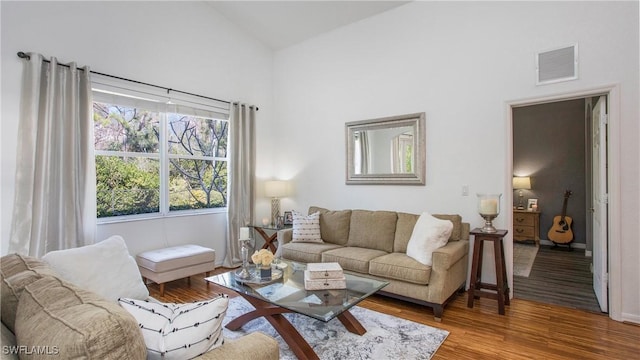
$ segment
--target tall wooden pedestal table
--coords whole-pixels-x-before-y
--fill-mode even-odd
[[[474,299],[482,297],[490,298],[498,301],[498,308],[500,316],[505,314],[505,305],[510,305],[508,281],[506,274],[505,261],[503,245],[503,238],[509,232],[506,230],[499,230],[495,233],[484,233],[478,228],[471,230],[470,234],[474,235],[474,243],[470,287],[468,293],[468,307],[473,308]],[[496,273],[496,284],[490,284],[482,282],[482,262],[484,243],[487,241],[493,242],[494,253]],[[491,291],[482,291],[483,288]]]

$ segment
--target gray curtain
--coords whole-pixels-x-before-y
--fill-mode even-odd
[[[78,69],[74,62],[67,67],[59,65],[54,57],[47,63],[40,54],[30,54],[30,59],[25,61],[23,80],[17,154],[16,184],[9,251],[40,257],[49,251],[76,247],[95,242],[96,229],[95,163],[93,147],[93,124],[91,115],[92,103],[89,68]]]
[[[223,266],[230,267],[235,267],[242,264],[239,242],[239,228],[253,223],[255,180],[255,107],[242,104],[234,103],[231,108],[230,125],[230,158],[228,178],[229,189],[228,204],[228,213],[227,250]]]

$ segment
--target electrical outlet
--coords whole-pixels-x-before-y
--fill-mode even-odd
[[[462,188],[462,196],[468,196],[469,192],[469,186],[467,185],[463,185]]]

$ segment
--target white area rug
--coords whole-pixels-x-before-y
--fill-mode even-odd
[[[348,332],[337,318],[327,323],[300,314],[283,314],[309,343],[321,359],[392,359],[396,360],[405,359],[430,359],[449,334],[447,331],[431,327],[356,306],[349,310],[361,323],[368,331],[361,336]],[[246,324],[238,331],[233,332],[224,327],[224,337],[229,338],[236,338],[255,331],[260,331],[275,338],[280,344],[280,359],[297,359],[284,341],[264,318],[258,318]],[[240,315],[253,310],[253,306],[241,297],[237,297],[230,300],[229,307],[223,325]]]
[[[534,245],[526,245],[522,244],[514,243],[513,259],[514,265],[514,276],[528,277],[529,276],[537,254],[539,248]]]

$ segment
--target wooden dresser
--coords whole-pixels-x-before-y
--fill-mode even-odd
[[[534,240],[537,246],[539,246],[540,238],[540,231],[539,227],[540,211],[513,210],[513,239],[517,241]]]

